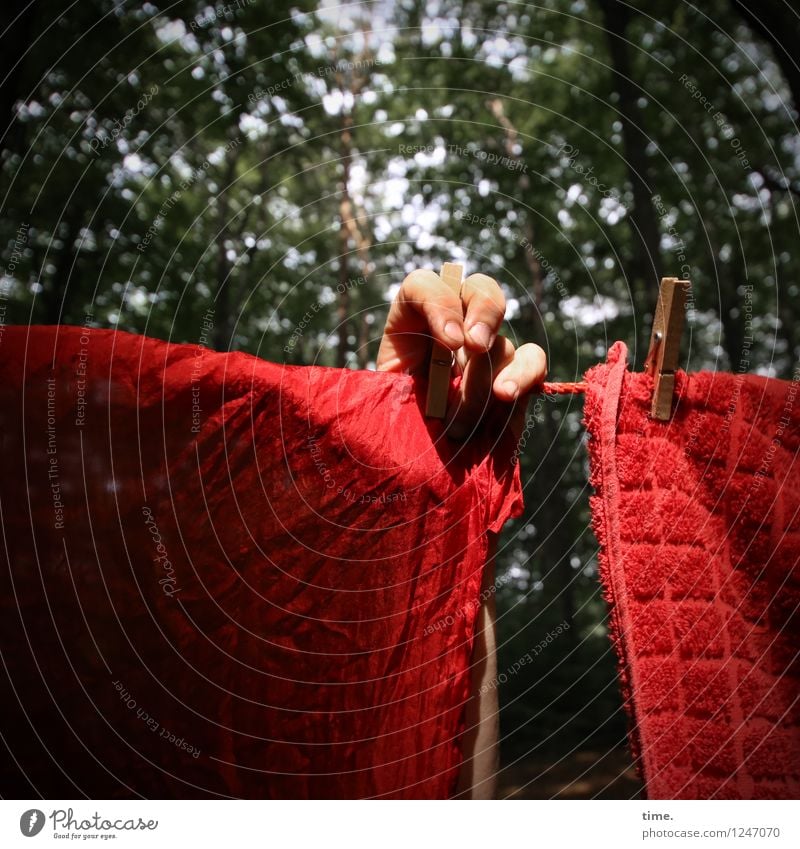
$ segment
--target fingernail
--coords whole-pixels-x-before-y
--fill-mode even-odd
[[[479,345],[486,350],[488,350],[491,344],[492,338],[492,333],[490,327],[481,321],[470,328],[468,332],[473,342]]]
[[[448,320],[444,327],[444,333],[455,342],[463,343],[463,332],[459,324],[453,320]]]
[[[501,385],[503,390],[514,399],[516,399],[519,393],[519,385],[515,381],[511,380],[505,380]]]

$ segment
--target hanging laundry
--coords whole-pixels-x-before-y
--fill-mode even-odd
[[[653,385],[650,376],[627,371],[625,346],[618,342],[610,350],[608,361],[587,373],[586,422],[590,437],[593,527],[601,544],[601,577],[611,610],[611,635],[617,651],[632,740],[650,798],[797,798],[800,794],[800,653],[800,375],[791,382],[741,374],[677,372],[674,413],[668,422],[653,421],[649,415]]]
[[[442,797],[452,793],[458,770],[469,659],[487,536],[522,509],[513,440],[498,421],[467,445],[443,440],[441,422],[423,418],[420,387],[402,375],[277,366],[242,354],[215,354],[199,346],[171,345],[123,333],[63,328],[6,328],[0,364],[0,416],[5,473],[0,480],[4,562],[0,630],[5,666],[4,731],[12,749],[0,771],[3,795],[45,796]],[[607,360],[566,391],[586,391],[595,531],[602,545],[601,568],[634,748],[651,798],[796,798],[800,785],[798,629],[800,530],[798,379],[790,383],[746,375],[677,373],[675,410],[668,423],[650,419],[652,378],[627,371],[625,347],[617,342]]]
[[[523,506],[512,435],[498,425],[463,445],[444,438],[441,421],[425,419],[416,381],[398,374],[280,366],[240,353],[216,354],[200,346],[169,344],[128,333],[67,327],[7,328],[3,332],[0,362],[0,425],[3,465],[0,492],[3,539],[0,632],[3,659],[3,733],[10,750],[0,767],[3,797],[94,797],[448,797],[458,775],[472,642],[489,536]]]

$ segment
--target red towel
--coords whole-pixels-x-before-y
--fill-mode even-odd
[[[800,596],[800,372],[792,383],[748,375],[702,373],[677,375],[677,406],[669,423],[648,418],[653,383],[647,375],[627,372],[625,346],[616,342],[606,363],[589,372],[586,417],[590,437],[593,524],[601,546],[601,576],[611,609],[612,637],[618,653],[625,700],[632,722],[632,739],[650,798],[798,798],[800,794],[800,672],[798,631]]]
[[[201,797],[447,797],[457,778],[470,655],[489,531],[498,532],[506,518],[522,509],[511,434],[493,444],[487,436],[459,446],[442,437],[442,423],[424,418],[414,380],[403,375],[284,367],[241,354],[216,354],[196,345],[174,345],[119,332],[64,327],[6,328],[0,342],[0,392],[2,561],[0,644],[4,661],[2,731],[11,752],[0,765],[0,792],[5,797]]]

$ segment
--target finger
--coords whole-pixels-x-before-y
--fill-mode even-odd
[[[506,302],[501,288],[495,280],[483,274],[472,274],[463,282],[461,295],[465,308],[464,328],[466,332],[466,346],[476,351],[489,351],[494,343],[505,315]]]
[[[398,294],[391,306],[379,352],[377,366],[379,370],[390,371],[414,370],[426,362],[430,347],[425,341],[432,337],[450,350],[456,350],[464,344],[463,309],[458,294],[450,289],[437,274],[429,270],[418,269],[412,272],[405,278]]]
[[[456,350],[464,344],[464,330],[463,307],[458,293],[453,291],[438,275],[429,270],[418,269],[408,275],[403,282],[398,297],[400,308],[406,307],[424,317],[428,329],[433,337],[451,350]]]
[[[532,343],[521,345],[515,352],[512,359],[501,367],[493,382],[493,391],[497,398],[504,401],[512,401],[533,391],[543,383],[547,370],[546,355],[542,348]]]
[[[504,337],[497,337],[490,352],[473,354],[467,363],[460,386],[455,406],[448,410],[447,433],[452,439],[464,439],[474,431],[485,414],[489,405],[492,401],[492,390],[494,379],[514,358],[514,345]]]

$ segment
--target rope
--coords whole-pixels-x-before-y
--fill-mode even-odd
[[[585,381],[577,382],[545,382],[542,384],[541,391],[546,394],[575,394],[585,392],[589,384]]]

